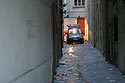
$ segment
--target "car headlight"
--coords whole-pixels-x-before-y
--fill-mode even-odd
[[[67,38],[74,38],[72,37],[68,36],[70,37]]]

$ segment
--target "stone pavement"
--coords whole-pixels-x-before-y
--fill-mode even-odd
[[[90,45],[91,44],[86,43],[84,44],[78,44],[70,45],[64,44],[63,52],[63,56],[61,60],[59,62],[59,67],[57,69],[57,74],[55,75],[55,79],[54,83],[125,83],[125,75],[122,75],[116,67],[110,64],[104,60],[104,58],[101,53]]]

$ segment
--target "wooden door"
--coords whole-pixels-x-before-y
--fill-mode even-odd
[[[82,32],[83,32],[84,36],[85,34],[85,19],[83,18],[77,18],[77,24],[79,24]]]

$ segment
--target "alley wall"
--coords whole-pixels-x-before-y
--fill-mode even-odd
[[[59,66],[58,63],[62,56],[63,41],[63,26],[62,13],[64,11],[60,8],[62,8],[62,1],[56,0],[55,0],[53,4],[52,5],[52,20],[53,34],[53,82],[54,80],[54,75],[58,72],[56,71],[58,66]]]
[[[40,3],[39,1],[35,0],[0,0],[0,41],[0,83],[49,83],[51,82],[52,72],[52,62],[53,42],[52,37],[51,18],[51,8],[48,7]]]
[[[88,16],[87,14],[88,22],[89,29],[88,33],[89,37],[88,35],[89,39],[89,41],[94,47],[94,30],[95,24],[94,26],[95,22],[94,19],[95,19],[94,15],[95,17],[95,8],[94,10],[95,6],[94,8],[95,4],[94,1],[96,0],[88,0],[88,2],[86,3],[89,3],[85,5],[87,5],[86,8],[87,12]]]
[[[125,32],[124,34],[125,28],[124,29],[125,25],[125,22],[124,24],[125,20],[125,7],[123,8],[121,8],[119,14],[119,20],[118,24],[119,24],[118,36],[119,40],[118,38],[119,42],[119,46],[118,44],[119,48],[117,49],[119,49],[119,53],[118,62],[119,63],[118,66],[123,73],[125,74]]]
[[[105,60],[110,62],[112,64],[116,66],[122,73],[123,74],[125,74],[125,51],[124,53],[125,47],[125,33],[124,35],[125,28],[124,30],[125,24],[125,15],[124,17],[125,11],[125,0],[119,0],[121,1],[115,0],[88,0],[87,5],[88,18],[89,32],[89,42],[102,53],[105,58]]]

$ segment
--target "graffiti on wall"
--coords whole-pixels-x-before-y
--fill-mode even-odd
[[[40,30],[38,30],[39,28],[37,26],[37,22],[34,20],[30,19],[26,21],[26,25],[28,28],[27,35],[29,40],[30,39],[38,39],[40,35],[39,36]]]

